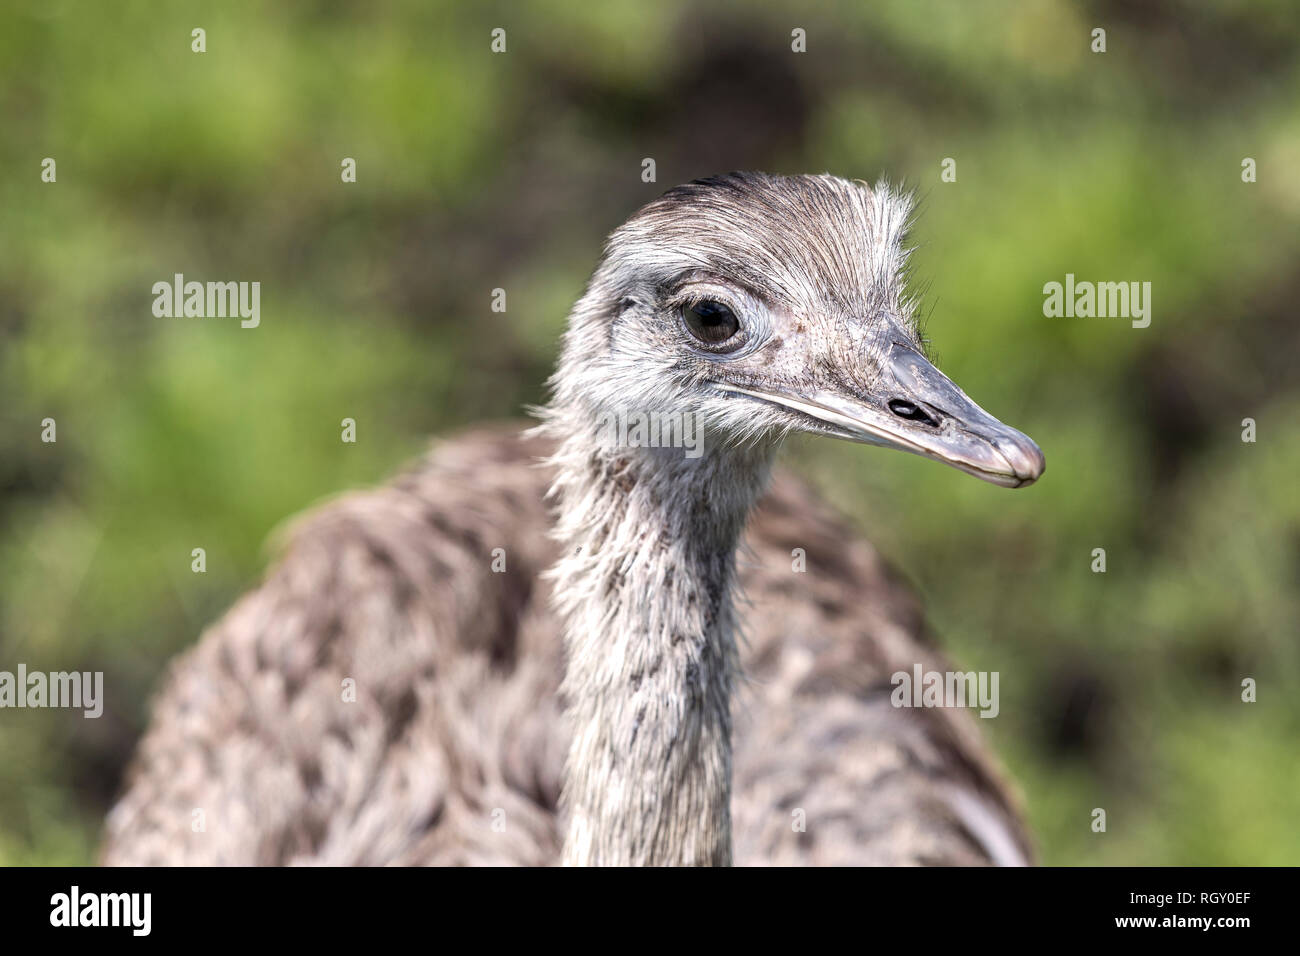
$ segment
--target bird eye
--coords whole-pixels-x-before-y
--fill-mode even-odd
[[[740,330],[739,322],[730,308],[715,301],[705,300],[691,304],[683,305],[681,311],[683,319],[692,335],[706,345],[718,345],[733,337]]]

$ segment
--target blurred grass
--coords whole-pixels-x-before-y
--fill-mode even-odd
[[[986,407],[1041,441],[1050,470],[1035,489],[1011,495],[910,457],[813,442],[792,457],[915,582],[944,641],[962,666],[1001,671],[1002,719],[982,722],[1020,782],[1045,863],[1300,863],[1296,620],[1300,619],[1300,392],[1295,374],[1300,290],[1300,13],[1292,2],[1028,3],[647,4],[219,3],[96,5],[55,0],[7,6],[0,22],[0,536],[0,667],[104,669],[109,700],[98,722],[55,711],[5,711],[0,718],[0,863],[86,862],[162,668],[262,572],[270,530],[320,497],[383,478],[439,431],[517,412],[540,397],[566,311],[594,263],[604,235],[636,206],[681,180],[738,167],[904,180],[922,194],[914,272],[927,285],[928,330],[944,368]],[[170,275],[262,281],[262,325],[154,319],[149,287]],[[1153,282],[1153,324],[1043,318],[1041,287],[1064,276]],[[509,53],[488,53],[489,30],[507,28]],[[190,549],[207,548],[208,574],[189,573]],[[1108,53],[1087,51],[1092,27],[1108,29]],[[338,442],[341,418],[358,420],[358,444]],[[808,30],[808,54],[788,52],[792,27]],[[1259,183],[1240,182],[1241,157],[1259,160]],[[358,159],[358,183],[338,182],[342,157]],[[1244,676],[1259,681],[1259,703],[1238,702]],[[43,417],[58,419],[58,444],[38,441]],[[1108,574],[1089,573],[1092,548],[1107,548]],[[494,287],[508,289],[509,313],[488,311]],[[58,160],[58,184],[39,182],[43,157]],[[1108,833],[1089,832],[1092,808],[1108,809]],[[640,183],[641,158],[657,160],[659,183]],[[192,27],[207,29],[207,54],[189,52]],[[1258,444],[1239,441],[1243,417],[1259,422]],[[957,159],[957,183],[939,182],[939,161]]]

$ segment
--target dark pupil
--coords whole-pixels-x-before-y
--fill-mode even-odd
[[[721,343],[735,335],[739,328],[739,323],[730,309],[722,304],[710,301],[703,301],[683,308],[683,315],[692,334],[702,341],[711,344]]]

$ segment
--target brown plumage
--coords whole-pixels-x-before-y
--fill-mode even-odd
[[[414,469],[383,488],[350,494],[297,521],[277,567],[175,664],[133,768],[126,795],[109,820],[103,859],[106,864],[547,864],[557,861],[562,833],[555,819],[567,743],[557,691],[563,668],[560,627],[537,575],[556,558],[543,499],[551,474],[537,463],[551,448],[504,428],[475,431],[443,443]],[[894,709],[889,676],[920,661],[927,669],[949,669],[931,642],[916,600],[874,551],[791,474],[779,473],[751,522],[740,564],[746,638],[740,652],[745,679],[737,700],[734,811],[737,864],[974,864],[1012,861],[1030,852],[1016,806],[968,712],[954,709]],[[807,550],[808,573],[791,574],[791,550]],[[492,548],[508,554],[505,574],[489,572]],[[357,680],[357,702],[342,702],[343,680]],[[793,830],[792,812],[806,811],[805,832]],[[204,811],[205,833],[192,829],[194,809]],[[492,827],[499,807],[505,828]]]
[[[240,601],[174,668],[107,830],[105,863],[383,864],[572,863],[1022,863],[1030,853],[1017,811],[966,710],[891,707],[891,674],[950,669],[929,641],[916,601],[875,554],[793,477],[779,472],[764,496],[769,466],[786,432],[797,430],[906,449],[1013,488],[1041,475],[1042,455],[1030,440],[989,416],[924,359],[900,284],[906,197],[833,178],[744,175],[707,180],[671,192],[617,230],[586,293],[575,307],[542,429],[476,431],[447,442],[389,486],[346,496],[299,521],[263,586]],[[606,416],[698,416],[708,445],[695,454],[608,440]],[[806,552],[807,573],[793,569],[794,549]]]

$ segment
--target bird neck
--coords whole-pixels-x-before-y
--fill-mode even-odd
[[[747,516],[766,480],[772,455],[771,447],[708,447],[700,458],[687,458],[680,449],[609,447],[592,439],[592,429],[564,427],[562,415],[548,426],[566,435],[554,460],[558,476],[553,491],[559,503],[557,534],[565,549],[551,573],[564,622],[567,665],[564,687],[572,733],[562,805],[568,820],[563,859],[566,864],[639,865],[725,865],[731,863],[731,693],[736,665],[733,584],[736,548]]]

